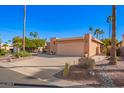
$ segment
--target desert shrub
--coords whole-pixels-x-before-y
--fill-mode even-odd
[[[14,53],[14,56],[18,58],[19,57],[25,57],[30,56],[32,55],[28,52],[24,51],[20,51],[18,54],[18,52]]]
[[[64,77],[67,77],[69,74],[70,67],[68,63],[65,63],[63,74]]]
[[[0,56],[3,56],[7,54],[7,51],[3,49],[0,49]]]
[[[85,69],[90,69],[94,68],[95,64],[95,60],[91,58],[87,57],[83,57],[79,59],[78,66]]]
[[[15,52],[17,53],[13,53],[13,55],[17,58],[21,57],[19,55],[19,53]]]

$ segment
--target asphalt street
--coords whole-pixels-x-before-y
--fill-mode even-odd
[[[50,85],[45,83],[45,82],[38,80],[37,78],[26,76],[17,72],[7,69],[9,68],[0,67],[0,88],[58,88],[59,86]]]

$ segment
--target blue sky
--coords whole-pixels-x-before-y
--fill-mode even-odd
[[[83,36],[84,34],[89,32],[89,28],[91,25],[94,29],[99,28],[103,29],[105,32],[105,33],[104,37],[108,37],[108,29],[109,31],[108,25],[106,22],[106,20],[107,16],[111,15],[112,7],[113,6],[86,6],[88,5],[80,6],[47,6],[43,5],[45,6],[27,6],[27,22],[26,35],[29,36],[29,32],[33,31],[37,31],[39,34],[41,38],[46,38],[48,39],[52,37],[56,37],[60,38],[67,37],[74,37]],[[23,26],[23,6],[0,6],[0,34],[3,36],[1,36],[4,42],[8,40],[10,40],[15,36],[22,36]],[[122,38],[122,34],[124,34],[124,6],[117,6],[117,37],[120,41]]]

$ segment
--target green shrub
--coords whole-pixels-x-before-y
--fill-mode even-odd
[[[67,77],[69,74],[70,67],[68,63],[65,63],[63,74],[64,77]]]
[[[103,50],[105,52],[103,52],[106,56],[110,56],[110,54],[111,46],[106,46],[108,47],[104,47]]]
[[[20,58],[19,53],[15,52],[17,53],[12,54],[17,58],[19,58],[19,56]]]
[[[93,69],[95,65],[95,60],[91,58],[85,57],[83,57],[79,59],[78,66],[85,69]]]
[[[107,46],[109,47],[104,47],[103,49],[103,53],[107,55],[105,56],[110,56],[111,52],[110,54],[111,50],[111,46]],[[116,48],[116,55],[118,56],[122,55],[121,54],[120,48]]]
[[[18,54],[18,52],[14,53],[14,56],[18,58],[21,57],[25,57],[30,56],[32,55],[28,52],[24,51],[20,51]]]
[[[7,54],[7,51],[3,49],[0,49],[0,56],[3,56]]]

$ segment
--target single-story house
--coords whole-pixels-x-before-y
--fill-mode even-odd
[[[101,54],[101,46],[103,43],[99,40],[93,37],[89,34],[85,34],[84,37],[80,37],[66,38],[56,39],[58,38],[51,38],[50,43],[50,53],[53,54],[61,56],[83,56],[87,55],[88,56],[92,56]]]
[[[7,44],[7,46],[4,46],[4,44],[1,44],[0,47],[0,49],[10,50],[14,48],[13,47],[11,44]]]

